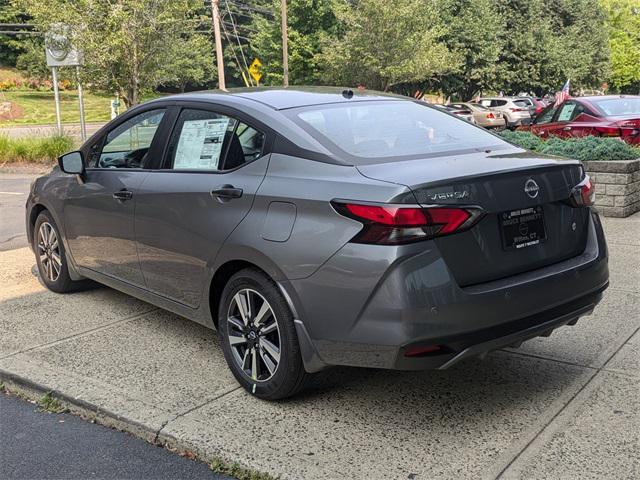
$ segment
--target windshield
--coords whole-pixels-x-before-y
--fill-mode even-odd
[[[591,100],[591,102],[597,106],[606,116],[619,116],[636,114],[640,114],[640,97],[630,97],[628,98],[600,99]]]
[[[373,102],[343,103],[309,107],[294,110],[290,115],[307,131],[330,150],[340,155],[348,154],[353,157],[376,159],[396,157],[403,160],[412,157],[442,155],[450,152],[473,149],[487,149],[492,147],[509,145],[484,130],[441,111],[413,101],[381,101]]]

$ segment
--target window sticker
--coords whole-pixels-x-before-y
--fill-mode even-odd
[[[218,118],[214,119],[185,121],[183,125],[174,160],[174,169],[205,169],[214,170],[218,169],[221,151],[224,139],[230,120],[229,118]]]
[[[571,119],[573,112],[576,108],[576,104],[572,104],[566,104],[563,108],[558,117],[557,121],[560,122],[564,121],[568,121]]]

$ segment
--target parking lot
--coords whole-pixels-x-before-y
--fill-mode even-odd
[[[36,396],[51,389],[81,414],[156,442],[195,452],[204,461],[217,457],[283,478],[299,479],[354,478],[430,479],[435,478],[636,478],[640,477],[640,230],[640,213],[626,219],[603,218],[610,249],[611,285],[593,315],[583,319],[574,327],[563,327],[550,337],[528,341],[519,349],[492,353],[483,361],[471,359],[445,371],[403,372],[343,368],[322,372],[309,390],[292,400],[276,403],[263,402],[249,396],[237,384],[225,364],[215,333],[191,322],[105,287],[69,295],[58,295],[44,289],[37,277],[32,253],[26,246],[0,251],[0,380],[8,387]],[[8,209],[3,211],[2,222],[9,221]]]

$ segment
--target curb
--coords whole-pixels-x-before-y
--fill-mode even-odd
[[[162,431],[165,425],[157,431],[144,424],[124,417],[85,400],[68,395],[62,392],[11,372],[0,368],[0,382],[4,386],[3,390],[11,394],[16,394],[30,401],[37,402],[42,396],[49,394],[61,403],[71,414],[76,415],[87,421],[130,434],[142,439],[155,446],[166,449],[177,454],[205,464],[213,471],[221,475],[232,475],[239,480],[277,480],[278,478],[242,465],[228,459],[217,457],[209,458],[199,445],[192,445]]]
[[[102,408],[97,405],[82,399],[70,396],[64,393],[0,368],[0,380],[8,391],[17,393],[30,400],[37,401],[44,395],[49,393],[66,407],[70,413],[81,417],[86,420],[100,424],[107,427],[132,434],[155,445],[163,446],[156,441],[158,432],[145,425]]]

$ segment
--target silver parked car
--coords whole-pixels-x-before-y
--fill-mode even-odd
[[[91,279],[218,330],[225,358],[238,383],[257,397],[276,400],[297,393],[314,373],[333,365],[402,369],[446,368],[468,358],[546,334],[591,312],[608,284],[607,248],[599,218],[593,207],[593,187],[580,162],[530,153],[452,115],[405,97],[337,89],[288,88],[196,93],[165,97],[132,108],[94,134],[79,150],[62,156],[56,169],[34,181],[26,206],[26,226],[42,281],[51,290],[62,293],[80,289]]]
[[[482,97],[476,102],[488,108],[501,112],[504,116],[508,128],[515,128],[522,125],[527,125],[531,123],[532,116],[529,101],[516,97]]]
[[[498,110],[493,110],[478,103],[470,102],[464,102],[462,103],[455,103],[450,105],[456,108],[464,108],[471,112],[473,119],[473,123],[488,129],[501,129],[506,127],[506,122],[502,113]]]

